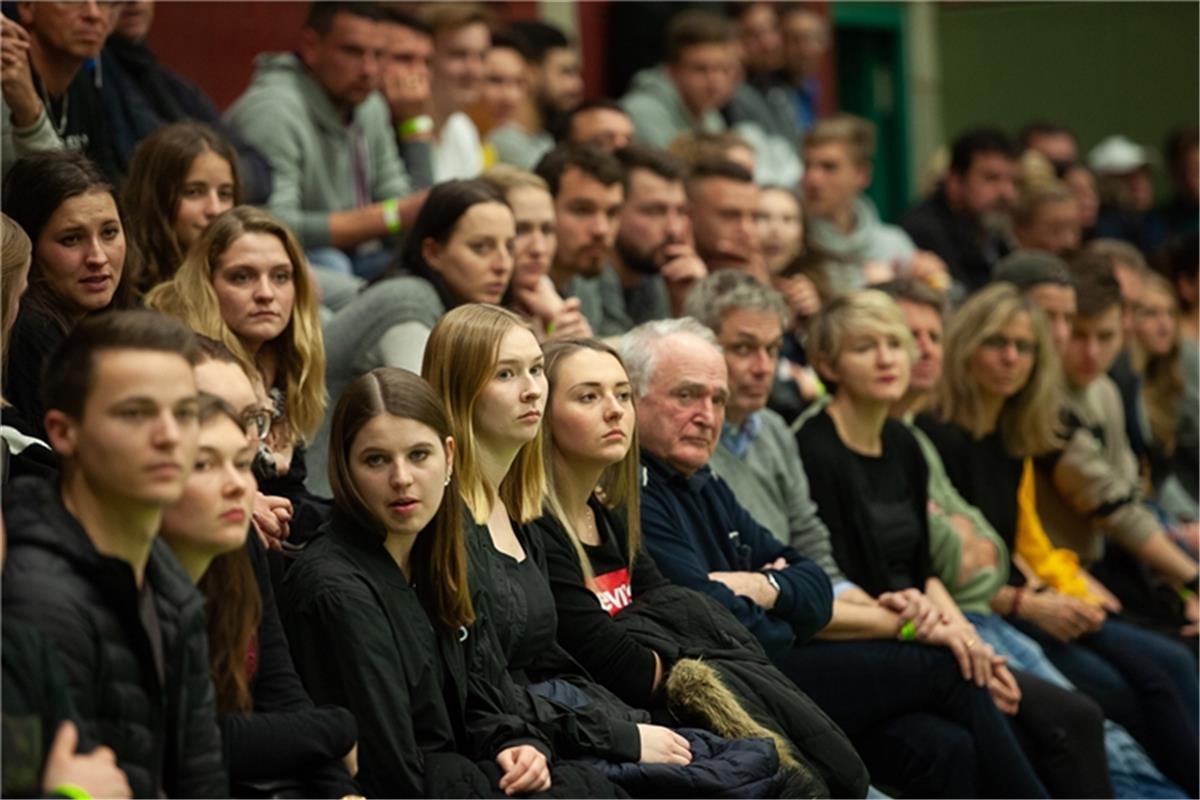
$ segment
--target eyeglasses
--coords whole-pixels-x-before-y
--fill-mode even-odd
[[[241,420],[244,428],[259,440],[265,439],[271,428],[272,420],[272,416],[271,412],[264,409],[252,408],[245,411],[241,416]]]
[[[1036,342],[1030,339],[1010,338],[1001,334],[994,334],[987,337],[982,341],[981,346],[991,350],[1000,351],[1006,350],[1010,347],[1014,347],[1019,355],[1033,355],[1036,351]]]

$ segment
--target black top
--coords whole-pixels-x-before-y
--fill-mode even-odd
[[[45,760],[60,724],[65,720],[79,721],[71,702],[67,680],[54,647],[33,624],[6,617],[1,630],[3,673],[0,707],[2,711],[2,785],[0,789],[4,797],[44,797],[42,782]],[[76,751],[88,752],[94,744],[82,740]]]
[[[472,626],[452,631],[435,628],[415,592],[378,537],[336,511],[330,521],[288,571],[283,585],[282,616],[298,669],[313,700],[350,708],[359,725],[359,783],[368,796],[393,797],[438,796],[450,790],[428,783],[437,776],[480,775],[473,761],[492,761],[501,749],[530,743],[549,755],[547,742],[515,713],[511,680],[502,669],[468,671],[468,665],[498,666],[498,660],[477,657],[477,648],[496,646],[487,618],[479,615]]]
[[[31,61],[30,65],[36,90],[42,98],[50,125],[56,130],[66,149],[81,151],[90,158],[114,187],[120,187],[123,182],[124,174],[117,162],[106,120],[93,66],[89,64],[81,67],[61,97],[49,97]]]
[[[505,624],[497,626],[497,632],[505,650],[510,670],[523,670],[537,662],[546,649],[554,645],[557,626],[557,616],[552,595],[545,576],[529,552],[525,537],[519,537],[527,552],[526,558],[520,561],[491,547],[484,548],[500,569],[501,580],[497,581],[492,588],[491,600],[493,611]]]
[[[5,423],[14,426],[23,433],[47,441],[43,423],[44,410],[42,396],[43,369],[50,356],[66,338],[66,332],[51,318],[26,305],[19,312],[10,336],[4,390],[5,397],[19,413],[8,410],[2,412]]]
[[[942,421],[929,414],[917,416],[916,423],[933,442],[956,489],[965,500],[978,508],[1004,541],[1010,553],[1016,553],[1015,540],[1018,512],[1018,496],[1024,465],[1022,459],[1009,454],[998,434],[994,432],[977,440],[965,429],[954,423]]]
[[[872,458],[852,451],[841,441],[827,409],[810,419],[796,436],[803,462],[810,465],[819,464],[822,468],[808,470],[811,494],[829,531],[835,559],[848,578],[873,595],[913,587],[923,589],[926,580],[933,574],[929,551],[927,506],[928,490],[928,468],[918,443],[900,421],[887,420],[881,433],[882,455]]]
[[[633,638],[613,619],[643,594],[668,583],[643,547],[634,561],[633,573],[629,574],[628,543],[623,510],[612,511],[593,498],[589,503],[595,516],[601,540],[599,545],[583,545],[596,579],[596,591],[586,585],[577,553],[561,523],[555,517],[547,515],[534,523],[546,552],[551,587],[558,613],[558,641],[600,683],[631,705],[644,709],[652,704],[655,663],[653,650]]]
[[[933,196],[908,211],[899,222],[918,248],[934,252],[946,263],[953,278],[972,292],[990,281],[992,266],[1012,249],[1006,241],[997,235],[987,233],[977,221],[966,215],[956,213],[950,209],[944,189],[939,189]]]
[[[255,669],[250,687],[254,704],[252,714],[224,714],[220,720],[226,761],[233,783],[290,779],[301,784],[305,797],[341,797],[358,791],[341,760],[357,740],[357,727],[353,716],[346,709],[335,706],[316,707],[304,689],[293,663],[279,617],[265,551],[257,535],[251,531],[247,545],[261,597],[261,617],[255,641]]]

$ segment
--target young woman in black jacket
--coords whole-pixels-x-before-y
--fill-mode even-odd
[[[613,788],[588,769],[550,766],[550,746],[514,711],[512,685],[503,669],[479,670],[499,662],[476,651],[496,646],[488,617],[477,615],[470,595],[457,489],[458,449],[443,407],[427,383],[405,370],[382,367],[356,379],[341,397],[333,417],[330,473],[336,508],[324,534],[308,546],[284,579],[284,622],[299,671],[315,700],[349,707],[358,719],[360,734],[358,783],[371,796],[498,796],[543,793],[613,796]]]
[[[354,765],[356,731],[353,716],[341,707],[315,708],[300,684],[287,649],[270,584],[264,549],[257,537],[247,536],[256,486],[251,469],[257,442],[248,436],[239,413],[223,400],[202,394],[198,456],[181,500],[164,512],[161,535],[206,599],[210,663],[231,786],[235,796],[257,796],[266,788],[289,787],[308,797],[340,797],[357,791],[345,765]]]
[[[443,399],[459,436],[458,475],[467,514],[467,545],[473,566],[472,582],[482,582],[485,601],[503,610],[497,632],[507,657],[506,668],[525,671],[534,680],[571,669],[570,659],[549,660],[557,651],[555,610],[542,561],[533,553],[525,526],[541,515],[546,486],[540,435],[547,390],[542,351],[528,323],[512,312],[496,306],[470,305],[450,311],[432,331],[424,361],[424,374]],[[610,760],[685,765],[692,759],[686,740],[666,727],[633,723],[628,718],[613,723],[600,754]]]

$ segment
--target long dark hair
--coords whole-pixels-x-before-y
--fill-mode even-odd
[[[369,509],[353,481],[350,470],[350,451],[356,435],[371,419],[383,414],[416,421],[432,429],[443,442],[453,434],[450,421],[443,405],[430,385],[417,375],[399,368],[379,368],[359,377],[343,392],[332,418],[329,477],[335,504],[340,511],[354,519],[361,528],[382,539],[387,536],[382,523]],[[452,630],[473,623],[475,616],[470,596],[456,469],[445,490],[441,506],[417,538],[411,553],[414,590],[431,621],[444,630]]]
[[[251,562],[248,544],[214,558],[196,586],[205,597],[210,671],[214,686],[218,712],[224,714],[253,711],[253,698],[250,686],[253,676],[246,670],[246,655],[256,636],[262,613],[261,591]],[[201,393],[198,414],[201,427],[221,419],[229,420],[242,429],[243,424],[236,410],[221,398]],[[251,530],[249,536],[258,535]]]
[[[65,332],[73,326],[71,310],[64,307],[63,300],[49,287],[39,263],[38,246],[41,233],[57,209],[68,199],[94,192],[107,192],[112,198],[124,231],[126,226],[120,198],[97,167],[83,154],[77,151],[60,150],[35,153],[18,160],[10,169],[3,183],[4,210],[28,235],[33,245],[32,262],[28,279],[28,289],[22,300],[22,305],[40,312],[51,319]],[[133,245],[126,236],[126,258],[121,278],[107,309],[123,309],[133,306],[134,293],[126,265],[136,260]]]
[[[503,195],[497,188],[481,180],[450,180],[435,185],[431,188],[411,229],[407,234],[397,264],[382,274],[377,280],[403,275],[410,275],[422,278],[434,286],[447,310],[464,302],[449,287],[440,274],[429,265],[423,254],[424,241],[430,239],[444,246],[453,235],[461,218],[475,205],[486,203],[508,204]]]
[[[236,153],[228,141],[209,126],[202,123],[187,121],[161,127],[139,143],[131,161],[124,197],[129,219],[127,239],[137,244],[140,260],[130,278],[139,291],[144,292],[173,276],[186,255],[174,232],[174,221],[187,175],[195,159],[204,152],[213,152],[229,164],[233,180],[233,206],[241,203],[241,187],[237,169]]]

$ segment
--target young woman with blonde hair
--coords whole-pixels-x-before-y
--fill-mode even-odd
[[[241,205],[217,217],[194,244],[173,279],[154,288],[145,298],[146,305],[182,320],[199,333],[225,343],[247,370],[259,374],[275,405],[275,417],[268,442],[274,454],[275,472],[303,481],[295,471],[302,462],[303,444],[314,435],[325,410],[325,358],[315,293],[300,247],[290,230],[267,212]],[[279,487],[263,488],[267,494],[288,494]]]
[[[582,700],[577,708],[553,713],[564,721],[546,729],[558,753],[574,757],[590,757],[621,765],[613,780],[632,791],[653,774],[658,792],[685,788],[693,797],[725,792],[706,777],[722,760],[739,759],[747,771],[738,778],[766,770],[767,784],[741,783],[738,788],[748,796],[759,796],[773,780],[779,765],[769,747],[765,756],[750,739],[723,740],[704,730],[672,730],[650,722],[650,714],[624,702],[584,674],[558,643],[558,621],[542,539],[529,523],[543,515],[547,486],[541,431],[547,393],[542,351],[528,324],[513,312],[495,306],[472,305],[450,311],[432,330],[424,362],[425,375],[443,398],[460,444],[456,457],[461,492],[468,515],[465,534],[476,606],[494,621],[500,651],[496,655],[526,694],[537,698],[523,712],[529,720],[546,720],[545,704],[572,692]],[[622,479],[607,484],[616,497],[628,496],[626,480],[636,482],[636,457]],[[692,746],[701,742],[706,756],[693,764]],[[634,771],[629,763],[654,764],[656,772]]]
[[[1051,660],[1074,685],[1100,703],[1107,716],[1125,727],[1141,742],[1164,775],[1191,793],[1197,792],[1197,723],[1195,712],[1196,682],[1194,661],[1165,638],[1110,616],[1121,608],[1109,591],[1082,569],[1074,553],[1051,547],[1038,514],[1033,459],[1056,448],[1063,374],[1041,312],[1008,283],[998,283],[976,293],[956,312],[947,329],[944,373],[929,410],[916,421],[934,443],[958,491],[966,501],[979,508],[1016,556],[1013,585],[999,591],[992,607],[1011,618],[1015,626],[1038,642]]]

